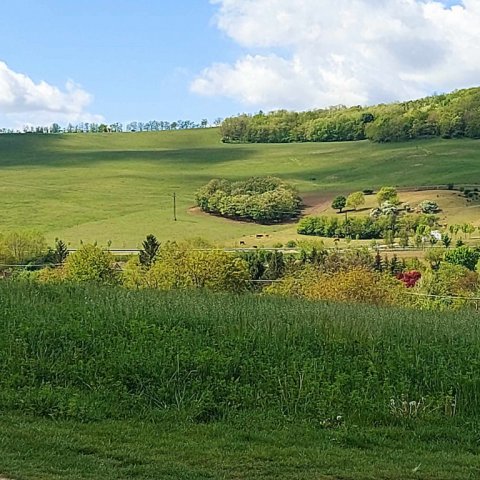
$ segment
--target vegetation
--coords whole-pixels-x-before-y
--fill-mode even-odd
[[[152,266],[153,262],[154,263],[160,247],[160,244],[155,236],[149,233],[146,238],[142,244],[143,249],[141,251],[139,255],[139,260],[140,264],[147,268]]]
[[[363,192],[359,191],[358,192],[354,192],[349,195],[346,200],[346,205],[348,208],[352,208],[355,210],[360,206],[364,205],[365,203],[365,196]]]
[[[0,263],[4,265],[15,264],[24,264],[43,257],[47,254],[47,243],[44,236],[40,233],[36,231],[17,231],[4,234],[0,234]]]
[[[433,214],[438,212],[439,208],[437,203],[433,201],[429,200],[423,200],[419,205],[419,209],[420,209],[422,213],[429,214]]]
[[[385,202],[389,202],[391,204],[395,205],[399,203],[398,193],[396,189],[397,188],[385,186],[380,189],[377,193],[376,197],[377,197],[378,204],[381,205],[385,203]]]
[[[267,480],[273,477],[280,480],[300,480],[324,478],[354,478],[358,480],[369,480],[380,477],[386,480],[410,480],[415,477],[427,480],[446,478],[453,480],[468,480],[479,467],[477,434],[474,425],[452,422],[449,426],[426,424],[411,428],[399,426],[371,428],[341,425],[325,428],[306,423],[282,421],[270,422],[266,418],[250,416],[234,422],[192,423],[179,419],[150,422],[127,419],[84,423],[67,420],[54,420],[24,415],[2,414],[0,421],[1,432],[0,451],[2,473],[10,478],[30,480],[89,480],[93,479],[114,480],[133,478],[144,480],[155,478],[194,480],[234,478],[241,480]]]
[[[436,95],[413,101],[366,107],[357,106],[348,108],[343,106],[332,107],[328,109],[302,112],[293,112],[282,110],[265,114],[261,112],[255,115],[242,115],[225,119],[221,126],[223,142],[283,143],[294,142],[331,142],[369,139],[376,142],[390,142],[433,137],[454,138],[468,137],[473,138],[480,138],[480,87],[456,91],[449,94]]]
[[[36,286],[1,282],[0,287],[1,316],[1,385],[0,408],[59,418],[86,420],[132,417],[158,417],[170,412],[198,421],[233,418],[245,411],[280,418],[307,419],[321,426],[325,420],[342,416],[342,423],[367,425],[397,425],[402,419],[448,423],[452,417],[469,421],[478,417],[479,397],[471,366],[480,360],[479,328],[462,314],[445,314],[440,320],[436,315],[412,310],[379,310],[365,307],[243,296],[186,293],[130,292],[116,288],[81,286]],[[392,410],[392,398],[396,403],[403,396],[422,405],[414,412]],[[421,363],[410,362],[413,355],[423,358]]]
[[[342,212],[343,208],[345,208],[347,201],[346,197],[342,195],[338,195],[340,196],[335,197],[331,205],[332,208],[338,210],[339,210],[340,214]]]
[[[235,219],[250,220],[261,223],[271,223],[280,222],[297,216],[300,211],[301,200],[296,191],[291,185],[275,177],[253,177],[245,181],[231,182],[224,180],[213,179],[196,193],[197,204],[203,211]]]
[[[390,144],[359,142],[332,144],[221,144],[219,129],[198,129],[177,131],[82,135],[0,135],[0,166],[2,173],[0,184],[4,206],[2,213],[2,232],[39,230],[51,245],[57,237],[63,239],[70,249],[78,247],[81,241],[105,245],[111,240],[113,248],[141,248],[141,240],[152,232],[162,242],[200,236],[219,245],[231,246],[243,237],[263,233],[270,234],[271,244],[295,239],[295,225],[262,225],[260,232],[258,225],[232,222],[212,215],[203,215],[192,208],[195,204],[195,192],[210,179],[218,177],[239,182],[254,173],[259,176],[276,175],[296,187],[307,204],[332,201],[337,194],[379,188],[383,185],[411,186],[454,183],[456,189],[480,182],[478,174],[479,148],[475,140],[429,140]],[[454,189],[451,193],[455,203],[453,223],[473,222],[476,210],[465,208],[468,198],[459,197]],[[173,215],[172,193],[176,193],[177,222]],[[451,211],[442,207],[447,214]]]

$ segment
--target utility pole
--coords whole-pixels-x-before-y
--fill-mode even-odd
[[[173,196],[173,207],[174,221],[177,221],[176,210],[176,194],[174,191]]]

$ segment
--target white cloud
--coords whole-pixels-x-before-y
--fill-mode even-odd
[[[10,124],[17,125],[29,124],[42,125],[57,122],[101,121],[103,116],[91,114],[86,110],[92,101],[92,96],[73,81],[68,81],[63,90],[44,81],[36,83],[26,75],[14,71],[4,62],[0,61],[0,113]]]
[[[480,77],[480,0],[464,0],[462,4],[448,8],[441,2],[429,0],[256,0],[210,0],[218,6],[216,21],[217,27],[247,51],[233,64],[215,64],[203,70],[191,85],[192,92],[209,96],[226,96],[242,102],[248,106],[266,109],[283,108],[303,109],[339,104],[363,104],[406,99],[478,84]]]

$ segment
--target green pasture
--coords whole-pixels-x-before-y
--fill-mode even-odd
[[[213,177],[239,179],[254,175],[276,175],[295,184],[302,194],[309,194],[309,199],[328,199],[336,193],[347,193],[353,190],[391,185],[405,186],[456,183],[480,183],[480,142],[476,140],[432,140],[393,144],[375,144],[367,141],[357,142],[290,144],[221,144],[219,129],[149,133],[45,135],[0,135],[0,193],[3,203],[0,219],[0,230],[37,229],[45,233],[49,240],[60,237],[72,245],[78,245],[80,241],[96,241],[105,244],[110,240],[115,248],[136,248],[147,233],[155,233],[161,240],[203,237],[217,244],[232,245],[240,238],[258,233],[268,233],[273,238],[294,230],[291,226],[262,226],[234,222],[208,216],[193,210],[195,190]],[[177,194],[177,222],[173,220],[173,193]]]

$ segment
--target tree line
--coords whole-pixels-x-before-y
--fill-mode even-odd
[[[326,249],[321,241],[314,240],[299,242],[295,252],[270,251],[228,252],[215,248],[200,239],[188,242],[167,242],[160,244],[153,234],[146,237],[139,255],[120,260],[96,244],[84,244],[75,252],[69,253],[64,242],[57,240],[54,247],[48,247],[43,236],[37,232],[14,232],[0,237],[0,250],[3,261],[28,261],[31,267],[21,271],[6,265],[1,265],[2,276],[12,276],[14,280],[53,284],[62,283],[87,283],[113,285],[121,285],[129,289],[180,290],[200,289],[209,291],[238,293],[250,291],[266,294],[322,300],[442,309],[472,306],[468,299],[476,300],[480,294],[480,249],[463,245],[453,248],[434,248],[427,250],[424,260],[382,257],[366,248]]]
[[[265,113],[261,111],[253,115],[245,114],[225,119],[221,126],[222,138],[225,143],[241,142],[254,143],[325,142],[363,140],[367,139],[377,142],[392,142],[435,137],[448,138],[480,138],[480,87],[455,91],[448,94],[437,94],[417,100],[370,106],[359,106],[347,107],[343,105],[301,112],[282,110]]]
[[[205,118],[199,122],[195,122],[190,120],[165,121],[151,120],[146,122],[134,121],[125,124],[118,122],[107,124],[108,123],[82,122],[75,125],[70,123],[64,126],[54,123],[48,126],[24,126],[23,129],[0,128],[0,134],[57,134],[90,133],[112,133],[135,132],[142,132],[163,131],[207,128],[212,126],[217,127],[221,124],[222,118],[217,118],[211,123]]]

